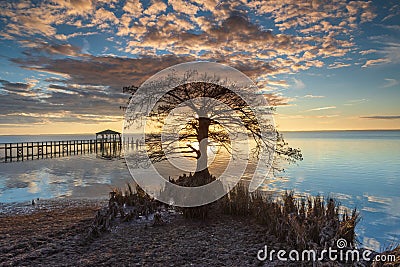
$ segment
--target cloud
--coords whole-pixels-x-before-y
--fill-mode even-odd
[[[0,80],[0,82],[2,85],[0,93],[0,95],[7,95],[7,97],[2,96],[3,99],[6,100],[10,97],[12,97],[9,95],[17,95],[21,97],[32,97],[43,96],[43,95],[40,91],[31,89],[34,87],[34,86],[36,82],[24,83],[17,82],[17,83],[10,82],[6,80]]]
[[[323,119],[334,118],[339,116],[338,114],[335,114],[331,115],[323,115],[313,116],[314,118]]]
[[[339,68],[348,67],[352,65],[348,63],[336,62],[334,63],[329,65],[328,68],[329,69],[335,69]]]
[[[327,110],[332,109],[336,109],[336,106],[328,106],[324,107],[315,108],[311,109],[305,111],[307,112],[316,111]]]
[[[198,12],[199,8],[198,6],[194,5],[187,1],[179,0],[168,0],[168,2],[173,8],[176,12],[190,15],[194,15]]]
[[[51,84],[45,89],[40,88],[36,89],[27,84],[15,84],[2,80],[1,82],[7,91],[7,97],[0,97],[0,113],[2,124],[32,123],[36,124],[52,122],[74,122],[89,123],[95,121],[99,121],[108,122],[112,119],[114,121],[122,119],[122,113],[118,106],[125,104],[127,100],[127,96],[121,93],[114,93],[107,90],[107,87],[85,86],[71,84],[59,85]]]
[[[384,21],[389,20],[400,15],[400,5],[396,4],[396,5],[391,6],[387,13],[387,15],[381,20]]]
[[[363,50],[359,52],[361,55],[365,55],[373,53],[375,53],[378,51],[375,49],[369,49],[367,50]]]
[[[366,60],[368,61],[361,67],[367,67],[387,63],[396,64],[400,63],[400,45],[399,40],[398,38],[394,36],[385,35],[382,35],[378,36],[371,36],[370,39],[371,40],[378,45],[382,47],[381,49],[377,50],[376,49],[376,54],[381,55],[381,57],[382,58]]]
[[[127,13],[136,17],[140,17],[142,15],[143,9],[141,2],[138,0],[127,0],[124,6],[123,7],[123,11],[127,12]]]
[[[0,124],[0,127],[6,125],[14,127],[19,124],[25,125],[27,124],[40,125],[59,122],[93,124],[100,123],[117,122],[121,121],[122,117],[121,115],[117,116],[109,116],[94,114],[81,114],[66,112],[51,112],[45,113],[39,112],[35,113],[17,112],[16,113],[8,114],[2,118],[1,114],[0,117],[2,120],[2,124]]]
[[[385,78],[386,84],[383,85],[382,88],[387,88],[392,87],[398,85],[399,85],[399,81],[395,79],[386,78],[386,80]]]
[[[361,67],[364,68],[372,66],[379,65],[384,63],[388,63],[391,62],[390,59],[386,58],[378,58],[380,59],[375,59],[367,60],[365,64]]]
[[[339,115],[338,114],[326,115],[310,115],[306,116],[297,114],[295,115],[289,115],[281,114],[277,114],[280,118],[295,119],[327,119],[339,117]]]
[[[400,29],[400,25],[381,25],[384,27],[388,29],[395,30],[395,31],[399,31]]]
[[[355,99],[347,101],[348,102],[342,105],[348,106],[352,106],[366,102],[370,101],[367,99]]]
[[[0,80],[0,82],[3,86],[2,88],[7,90],[14,91],[23,91],[31,88],[32,86],[32,84],[28,83],[21,83],[19,82],[15,83],[4,80]]]
[[[373,115],[371,116],[360,116],[360,118],[367,119],[372,119],[387,120],[396,119],[400,119],[400,115]]]
[[[83,56],[85,55],[81,53],[81,49],[79,47],[71,45],[72,44],[64,44],[50,43],[38,40],[34,41],[30,41],[24,40],[19,42],[24,46],[29,48],[25,51],[25,55],[26,54],[32,55],[32,53],[46,53],[50,55],[56,55],[77,56]]]
[[[268,85],[275,86],[287,87],[289,86],[287,82],[288,81],[282,80],[269,80],[268,83]]]
[[[54,3],[58,4],[58,6],[64,9],[66,9],[66,13],[69,15],[84,15],[93,11],[94,6],[92,2],[94,1],[90,0],[53,0]]]
[[[178,63],[196,60],[207,60],[227,64],[238,69],[259,82],[260,88],[293,86],[298,89],[306,88],[304,82],[288,76],[277,78],[279,74],[291,75],[312,68],[323,68],[325,59],[330,58],[334,63],[327,68],[343,67],[351,63],[341,63],[337,58],[354,55],[358,48],[354,42],[354,33],[358,34],[357,26],[375,17],[371,2],[336,0],[332,2],[308,1],[274,1],[194,0],[190,1],[174,0],[165,1],[153,0],[147,2],[139,0],[115,1],[95,0],[54,0],[42,1],[0,2],[3,28],[0,35],[23,46],[23,56],[10,61],[19,67],[47,75],[42,81],[36,82],[40,87],[32,82],[13,84],[4,80],[0,94],[7,94],[8,100],[1,100],[0,114],[17,113],[20,107],[25,119],[32,114],[53,112],[83,119],[82,114],[117,116],[121,112],[117,107],[127,99],[121,92],[122,86],[134,84],[139,85],[150,76],[162,69]],[[272,104],[278,106],[289,106],[293,100],[278,93],[270,93],[267,97]],[[380,51],[382,58],[395,62],[398,49],[395,44],[386,42],[386,48]],[[87,37],[87,44],[82,43],[82,36],[96,35],[113,44],[107,44],[110,50],[100,49],[93,36]],[[118,54],[113,48],[130,57],[105,56],[95,52]],[[261,20],[267,20],[274,26],[272,31],[262,26]],[[371,66],[380,62],[369,61],[364,66]],[[48,78],[49,74],[63,77]],[[320,98],[310,95],[304,98]],[[57,119],[53,116],[46,119]]]
[[[304,96],[302,97],[304,98],[323,98],[326,96],[314,95],[309,94]]]
[[[381,53],[385,55],[386,57],[387,62],[394,63],[392,64],[399,63],[400,63],[400,43],[398,40],[394,40],[392,41],[387,41],[385,44],[385,46],[381,52]]]
[[[171,55],[166,56],[134,58],[123,58],[107,56],[88,56],[82,59],[78,58],[68,58],[58,59],[42,57],[31,57],[23,59],[13,59],[12,62],[16,63],[22,68],[61,75],[68,77],[68,82],[71,83],[84,85],[107,86],[113,91],[118,92],[125,86],[133,84],[139,85],[152,75],[165,68],[176,64],[194,60],[190,57],[178,57]]]
[[[41,123],[45,121],[67,121],[67,118],[48,117],[41,119],[36,115],[29,120],[28,117],[33,114],[65,114],[74,120],[80,122],[89,122],[88,118],[81,114],[91,114],[99,117],[103,115],[116,117],[121,116],[123,112],[119,109],[119,105],[125,105],[128,99],[127,95],[122,94],[122,87],[133,84],[138,86],[146,79],[160,70],[179,63],[190,61],[193,59],[172,56],[146,57],[137,59],[127,58],[87,56],[83,58],[73,58],[55,59],[43,57],[24,59],[16,59],[12,61],[23,68],[65,76],[62,78],[48,78],[44,81],[49,83],[46,88],[40,90],[40,94],[33,98],[27,99],[19,95],[0,99],[0,114],[14,114],[8,118],[15,118],[17,113],[24,113],[23,118],[14,121],[24,122]],[[264,95],[272,106],[289,106],[292,99],[288,98],[276,93],[272,93]],[[32,88],[27,84],[13,84],[6,81],[1,82],[8,88],[14,87],[26,90]],[[98,74],[101,68],[101,75]]]
[[[26,69],[60,75],[65,78],[48,78],[43,81],[48,84],[37,89],[33,89],[33,84],[27,83],[13,83],[3,80],[1,82],[5,91],[9,95],[0,98],[0,114],[14,114],[21,113],[25,114],[23,121],[29,123],[28,114],[43,114],[64,113],[78,122],[88,122],[92,120],[111,121],[110,117],[122,119],[123,112],[119,107],[127,104],[128,96],[122,93],[122,86],[139,85],[146,79],[160,70],[179,63],[191,61],[191,58],[179,58],[174,56],[146,57],[138,59],[127,58],[87,56],[83,58],[63,58],[31,57],[24,59],[14,59],[13,62]],[[30,121],[37,123],[45,121],[38,118],[34,118]],[[46,121],[55,121],[54,117],[47,117]],[[84,114],[90,114],[97,117],[92,119]],[[57,119],[57,121],[67,121],[67,118]],[[9,117],[15,119],[16,114]]]
[[[293,78],[294,85],[293,86],[294,89],[304,89],[306,87],[304,83],[304,82],[299,79]]]
[[[114,13],[101,7],[95,11],[95,14],[93,19],[92,22],[93,23],[102,27],[108,27],[111,25],[109,25],[105,22],[110,22],[115,25],[119,23],[119,19],[114,15]]]
[[[152,3],[151,4],[145,11],[144,9],[144,14],[149,15],[157,15],[161,12],[165,11],[167,7],[167,6],[163,1],[159,0],[154,0],[150,2]]]
[[[286,97],[279,93],[265,93],[267,94],[263,94],[266,99],[267,100],[269,105],[274,106],[291,106],[290,102],[294,100],[291,98]]]
[[[67,40],[73,36],[85,35],[81,28],[92,28],[91,33],[109,33],[112,28],[117,28],[117,36],[130,36],[130,40],[119,44],[119,49],[137,56],[154,56],[160,51],[180,57],[190,56],[202,60],[215,60],[235,66],[247,64],[252,73],[261,66],[268,64],[269,75],[307,70],[312,67],[322,67],[323,63],[318,57],[341,57],[351,50],[354,44],[351,40],[353,27],[348,16],[349,12],[361,22],[372,19],[373,10],[370,3],[355,2],[348,5],[346,1],[338,0],[335,4],[329,3],[324,4],[293,1],[238,1],[194,0],[190,2],[179,0],[170,0],[167,7],[165,2],[158,0],[152,1],[144,8],[140,0],[129,0],[119,6],[106,1],[66,0],[58,0],[51,4],[41,2],[35,5],[30,3],[17,8],[10,4],[3,4],[6,27],[2,35],[11,39],[36,33],[51,39]],[[267,16],[281,29],[281,33],[274,34],[257,25],[257,19]],[[59,26],[64,24],[75,27],[75,33],[69,34],[59,33]],[[31,25],[24,23],[24,16],[29,16],[25,21],[31,21]],[[71,55],[74,51],[65,50],[65,55]],[[260,68],[259,75],[267,68]],[[255,55],[250,60],[248,54]],[[39,17],[38,21],[30,19]],[[178,11],[173,14],[171,10]]]

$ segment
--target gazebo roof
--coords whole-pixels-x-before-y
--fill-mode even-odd
[[[97,135],[120,135],[121,133],[108,129],[97,133],[95,134]]]

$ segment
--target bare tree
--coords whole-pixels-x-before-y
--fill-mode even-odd
[[[159,162],[165,160],[169,157],[179,157],[192,158],[197,161],[196,173],[208,173],[208,155],[207,151],[211,143],[234,156],[234,149],[232,145],[232,134],[238,134],[227,130],[227,127],[231,129],[239,129],[251,139],[253,144],[250,154],[255,158],[259,158],[267,150],[270,157],[293,162],[302,159],[301,150],[290,148],[276,130],[271,119],[275,108],[268,106],[263,106],[261,111],[265,116],[260,120],[255,111],[245,98],[251,95],[259,99],[260,95],[255,93],[256,88],[247,88],[248,95],[239,95],[234,89],[241,86],[226,78],[213,76],[201,75],[201,82],[196,81],[195,76],[199,76],[198,72],[190,69],[180,78],[172,73],[164,78],[146,84],[145,95],[136,96],[139,87],[133,86],[124,87],[124,92],[131,93],[131,102],[126,112],[125,127],[130,127],[139,121],[143,122],[143,117],[146,113],[146,123],[153,131],[146,134],[146,153],[153,162]],[[171,129],[176,129],[173,133],[163,132],[164,137],[171,134],[177,138],[162,138],[161,132],[171,113],[175,111],[178,106],[182,108],[180,114],[175,114],[175,118]],[[159,87],[177,85],[164,94],[160,92]],[[273,165],[274,170],[280,169],[278,165]]]

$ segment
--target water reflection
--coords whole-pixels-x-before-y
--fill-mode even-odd
[[[381,250],[388,247],[392,241],[400,242],[400,193],[398,186],[400,179],[400,171],[398,163],[400,159],[400,135],[389,132],[387,137],[375,132],[356,137],[354,133],[347,135],[341,132],[336,134],[296,133],[286,135],[291,146],[301,148],[304,155],[304,161],[296,165],[287,166],[282,178],[276,177],[269,177],[262,186],[262,190],[273,191],[294,190],[300,196],[321,194],[334,197],[345,207],[350,208],[356,207],[361,213],[362,219],[357,229],[359,240],[365,247],[377,250]],[[133,181],[123,160],[105,160],[97,158],[93,155],[81,155],[63,158],[35,161],[16,162],[4,164],[0,164],[0,202],[29,201],[34,198],[71,197],[75,198],[86,197],[107,197],[111,187],[124,187],[127,182]],[[223,171],[222,166],[226,165],[226,160],[218,156],[212,164],[211,172],[217,175]],[[169,170],[171,176],[182,174],[179,170]]]
[[[123,160],[105,160],[96,158],[96,155],[83,155],[47,160],[19,162],[0,164],[1,177],[0,182],[0,202],[29,201],[34,198],[74,197],[78,198],[85,197],[98,197],[107,196],[112,187],[122,187],[131,179]]]
[[[350,208],[355,207],[361,212],[362,219],[358,227],[359,241],[366,247],[373,249],[385,249],[392,243],[400,242],[400,193],[398,186],[400,179],[400,170],[397,165],[400,160],[400,135],[398,131],[388,132],[372,132],[358,133],[351,132],[347,134],[342,132],[321,134],[312,132],[313,138],[304,133],[287,135],[287,139],[292,146],[301,148],[304,156],[304,161],[297,165],[286,167],[285,180],[275,182],[272,186],[267,183],[264,187],[285,190],[295,189],[295,191],[313,195],[317,194],[333,196],[340,201],[342,205]]]

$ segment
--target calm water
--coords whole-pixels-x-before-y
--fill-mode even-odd
[[[362,220],[358,227],[359,241],[366,247],[381,251],[393,242],[400,243],[400,131],[346,131],[342,132],[301,132],[285,133],[285,137],[291,146],[301,148],[305,159],[300,164],[287,166],[280,179],[268,180],[262,187],[266,190],[292,190],[301,195],[310,195],[322,194],[326,196],[332,196],[339,200],[342,205],[349,208],[357,207],[361,211]],[[94,154],[61,158],[0,164],[0,202],[29,201],[34,198],[78,197],[106,197],[113,187],[122,187],[132,180],[123,160],[104,160],[96,158]],[[14,137],[0,136],[0,142],[12,142],[81,139],[92,139],[92,134],[82,136],[38,136],[22,136]]]
[[[400,241],[400,131],[347,131],[345,132],[309,132],[285,133],[286,138],[292,147],[298,147],[302,149],[304,160],[297,165],[288,166],[284,175],[286,179],[273,183],[269,188],[286,189],[293,189],[299,193],[308,193],[315,195],[319,193],[324,196],[331,195],[337,199],[345,206],[352,208],[357,207],[361,212],[362,219],[358,227],[359,240],[364,246],[378,250],[384,249],[394,241],[397,245]]]

